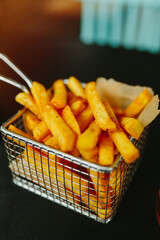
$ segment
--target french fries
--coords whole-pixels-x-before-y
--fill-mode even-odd
[[[119,120],[121,127],[128,133],[136,139],[140,139],[139,138],[141,135],[144,129],[144,127],[142,125],[137,119],[128,117],[121,117]]]
[[[17,94],[15,98],[16,102],[17,102],[27,108],[39,118],[37,119],[41,119],[41,115],[40,114],[37,106],[34,100],[31,95],[23,92],[22,92],[18,94]]]
[[[125,162],[129,164],[133,162],[138,158],[139,158],[139,151],[134,145],[128,138],[125,134],[121,129],[111,132],[109,132],[109,134],[112,140],[121,154],[125,161]]]
[[[35,81],[32,84],[31,92],[37,105],[42,118],[43,118],[43,108],[44,108],[46,104],[48,104],[50,99],[47,91],[45,87],[41,84]]]
[[[81,195],[83,195],[87,193],[88,189],[88,182],[84,179],[82,178],[74,172],[72,172],[69,168],[65,167],[65,169],[63,172],[63,167],[59,162],[58,157],[54,157],[56,156],[53,154],[49,154],[49,160],[48,158],[45,153],[46,152],[41,152],[37,149],[35,147],[33,151],[33,148],[30,146],[24,151],[25,161],[29,162],[30,164],[35,165],[38,170],[42,171],[45,175],[49,176],[54,179],[60,181],[58,182],[64,183],[64,177],[65,179],[65,184],[68,189],[74,192],[79,195],[81,190]],[[73,183],[73,188],[72,186]],[[71,180],[72,178],[72,182]]]
[[[86,84],[85,90],[87,99],[92,110],[94,116],[100,128],[105,131],[109,129],[114,130],[116,129],[116,125],[115,124],[111,119],[103,104],[98,95],[98,93],[96,87],[96,83],[94,82],[90,82]]]
[[[71,110],[71,108],[67,105],[62,111],[62,117],[63,119],[72,130],[74,132],[78,135],[80,135],[81,131],[80,133],[80,128],[76,119],[74,115]]]
[[[82,133],[82,134],[78,136],[77,143],[77,148],[79,151],[84,150],[90,150],[96,147],[96,146],[98,142],[101,131],[100,127],[97,125],[96,121],[93,121],[89,126],[86,131]]]
[[[75,117],[76,117],[83,111],[85,111],[83,110],[87,107],[86,106],[83,102],[84,101],[82,101],[78,99],[79,100],[77,100],[70,104],[70,107]]]
[[[99,142],[99,164],[104,165],[112,165],[114,161],[114,147],[113,143],[111,139],[106,132],[103,132],[101,135]]]
[[[29,138],[33,139],[33,137],[28,134],[17,128],[11,124],[10,126],[9,124],[8,130],[9,130],[15,133],[23,136]],[[17,140],[19,139],[13,138],[13,140],[15,143],[21,146],[25,147],[26,145],[26,143],[22,141]],[[8,139],[11,140],[12,140],[12,137],[9,137],[8,135]]]
[[[68,80],[67,86],[70,90],[75,96],[79,96],[85,99],[86,98],[84,90],[82,86],[81,87],[81,82],[77,79],[75,77],[71,76]]]
[[[113,130],[108,130],[109,135],[115,145],[119,151],[126,162],[127,163],[129,164],[135,161],[139,156],[139,151],[134,145],[128,138],[121,128],[117,119],[114,112],[110,106],[107,102],[104,102],[104,105],[108,112],[112,120],[115,122],[116,126],[116,130],[112,131]]]
[[[77,118],[76,118],[80,128],[80,131],[83,132],[85,131],[93,120],[94,118],[93,114],[89,105],[88,106],[85,110],[81,112]]]
[[[60,79],[58,80],[53,83],[53,87],[54,95],[52,99],[51,98],[51,103],[55,108],[56,109],[61,109],[65,107],[67,103],[67,90],[64,84],[62,79]]]
[[[136,117],[144,108],[149,102],[151,100],[152,96],[152,95],[148,90],[147,88],[143,90],[139,95],[125,110],[125,116],[130,117]]]
[[[40,122],[40,120],[33,114],[29,112],[28,112],[26,113],[25,113],[23,121],[24,123],[25,128],[32,133],[34,129]]]
[[[64,121],[60,116],[56,110],[50,105],[46,105],[43,110],[43,115],[47,126],[50,130],[57,140],[58,144],[59,145],[61,150],[65,152],[68,152],[73,150],[76,140],[76,136]]]
[[[102,102],[98,94],[95,82],[89,82],[84,89],[78,79],[74,77],[70,77],[67,84],[68,90],[61,79],[54,82],[53,87],[47,90],[43,85],[34,81],[31,90],[32,94],[21,93],[16,96],[16,101],[30,110],[33,113],[26,112],[24,120],[26,131],[31,134],[25,133],[11,124],[8,129],[13,132],[40,142],[54,149],[56,149],[54,154],[44,149],[42,150],[13,138],[15,144],[23,146],[23,155],[25,163],[33,166],[36,170],[60,184],[64,186],[66,190],[70,192],[71,196],[77,200],[78,204],[82,203],[89,209],[93,211],[102,219],[110,217],[113,212],[112,205],[120,196],[127,173],[127,165],[135,161],[139,156],[139,151],[129,139],[128,135],[132,136],[136,139],[139,138],[144,128],[136,118],[152,98],[152,94],[146,89],[124,110],[119,108],[111,107],[108,101]],[[78,164],[76,157],[92,162],[92,163],[84,165]],[[113,164],[121,155],[124,160],[118,166]],[[105,166],[114,166],[113,171],[105,171]],[[66,158],[61,156],[56,150],[65,152]],[[103,165],[104,171],[99,170],[96,164]],[[71,160],[67,154],[74,156]],[[7,136],[8,140],[12,140],[11,136]],[[45,179],[43,183],[45,186]]]
[[[45,145],[49,146],[56,149],[59,149],[58,143],[56,138],[53,136],[52,137],[48,138],[50,139],[44,140]]]
[[[48,128],[48,127],[44,121],[41,121],[33,130],[33,135],[36,140],[41,142],[41,141],[51,133],[49,129]]]

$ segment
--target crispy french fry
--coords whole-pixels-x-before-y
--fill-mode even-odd
[[[63,120],[55,109],[50,105],[46,105],[44,109],[43,110],[43,115],[47,126],[50,130],[57,140],[61,150],[67,152],[69,152],[73,150],[75,144],[76,138],[76,136],[68,126]]]
[[[80,135],[81,131],[80,133],[80,128],[75,117],[70,108],[67,104],[64,109],[62,111],[62,115],[61,115],[63,119],[72,130],[74,132],[78,135]]]
[[[35,81],[32,84],[31,92],[38,107],[40,113],[43,119],[43,109],[45,106],[45,105],[49,103],[49,96],[47,91],[45,87],[41,84]]]
[[[9,130],[16,133],[17,134],[19,134],[25,137],[33,139],[33,137],[19,129],[12,125],[9,125],[8,130]]]
[[[53,136],[44,142],[45,144],[46,145],[56,149],[59,149],[58,143],[56,138]]]
[[[21,93],[17,94],[15,98],[16,102],[17,102],[22,105],[26,107],[28,109],[38,117],[38,119],[41,119],[41,116],[38,109],[36,104],[34,100],[31,95],[23,92],[19,92]]]
[[[33,137],[19,129],[12,125],[9,125],[8,130],[9,130],[17,134],[19,134],[25,137],[33,139]],[[14,141],[15,143],[21,146],[25,147],[26,145],[26,143],[22,141],[20,141],[15,138],[9,137],[10,136],[6,137],[10,140]]]
[[[98,161],[95,161],[99,159],[97,158],[96,160],[95,157],[98,156],[98,148],[96,145],[95,147],[89,150],[84,150],[80,149],[80,152],[83,158],[83,159],[88,160],[92,162],[94,162],[98,163]]]
[[[101,130],[97,123],[95,122],[97,121],[93,121],[86,130],[86,131],[82,133],[82,134],[78,136],[77,143],[77,148],[81,153],[81,150],[89,150],[93,149],[97,145],[101,131]]]
[[[23,121],[24,123],[25,129],[31,131],[29,132],[33,132],[33,130],[40,122],[40,120],[33,114],[29,112],[28,112],[26,113],[25,113]]]
[[[61,109],[65,107],[67,103],[67,90],[62,79],[58,79],[60,80],[55,81],[53,84],[54,95],[52,99],[51,100],[51,104],[57,109]]]
[[[109,203],[107,206],[107,210],[105,205],[106,204],[102,203],[100,204],[99,200],[97,204],[97,196],[95,196],[91,194],[90,194],[88,198],[88,195],[85,195],[81,196],[81,201],[85,203],[88,207],[90,209],[94,211],[100,218],[104,220],[105,219],[109,218],[111,215],[113,211],[111,206]],[[105,207],[103,207],[104,205]]]
[[[84,132],[88,127],[93,120],[94,118],[93,114],[89,105],[88,106],[83,112],[81,112],[77,118],[77,121],[79,125],[81,132]]]
[[[83,110],[87,107],[86,106],[81,100],[77,100],[71,104],[70,107],[75,117],[76,117],[83,111],[85,111]]]
[[[77,96],[83,97],[84,99],[86,98],[85,93],[80,81],[74,77],[72,75],[68,80],[67,86],[74,95]]]
[[[109,134],[112,140],[121,154],[125,161],[125,162],[129,164],[135,161],[139,156],[139,151],[134,145],[127,137],[123,131],[123,130],[120,129],[112,132],[110,130]]]
[[[124,159],[128,164],[134,162],[139,156],[139,151],[134,145],[127,137],[121,128],[117,119],[115,115],[115,114],[110,106],[107,102],[104,102],[104,105],[108,112],[112,120],[115,122],[116,126],[117,129],[113,131],[111,130],[108,131],[109,135],[111,138],[113,142],[121,154]]]
[[[90,106],[94,116],[100,128],[105,131],[108,129],[114,130],[116,129],[116,125],[115,124],[111,119],[102,102],[99,97],[96,87],[96,83],[94,82],[91,82],[87,83],[85,88],[86,96],[88,100]]]
[[[130,117],[136,117],[144,108],[149,102],[151,100],[152,96],[152,94],[148,91],[147,87],[146,89],[144,89],[132,103],[126,108],[125,112],[125,116]]]
[[[119,120],[119,122],[122,128],[128,133],[136,139],[140,139],[139,138],[144,129],[144,127],[142,125],[137,119],[128,117],[121,117]]]
[[[33,135],[36,140],[41,142],[42,140],[50,134],[51,134],[51,133],[46,124],[44,121],[41,121],[33,130]]]
[[[104,165],[112,165],[114,161],[114,147],[113,143],[111,139],[106,132],[103,132],[100,137],[99,144],[99,164]]]
[[[33,149],[32,147],[28,146],[27,150],[25,150],[24,157],[25,155],[25,160],[36,167],[38,171],[42,171],[42,173],[64,184],[65,182],[66,187],[70,190],[77,194],[82,196],[88,192],[88,181],[84,179],[77,174],[73,171],[66,167],[63,167],[59,162],[58,157],[56,157],[56,159],[54,154],[49,154],[49,160],[48,158],[45,154],[45,153],[35,148]],[[57,163],[56,161],[57,158]]]

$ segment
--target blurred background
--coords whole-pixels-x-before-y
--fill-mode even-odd
[[[112,48],[111,44],[107,44],[107,41],[101,46],[93,39],[85,45],[86,30],[90,34],[91,30],[98,22],[101,27],[101,37],[107,39],[107,36],[104,36],[104,31],[107,20],[103,17],[107,15],[107,7],[103,5],[96,6],[98,12],[101,17],[94,23],[94,17],[92,13],[94,1],[90,1],[89,7],[84,4],[89,1],[83,1],[83,6],[80,1],[64,0],[0,0],[0,52],[4,53],[10,58],[33,80],[43,82],[47,88],[58,78],[65,78],[73,74],[82,81],[86,82],[92,80],[96,80],[98,76],[112,77],[120,81],[135,84],[148,85],[154,88],[157,93],[160,89],[157,83],[160,73],[159,67],[160,59],[160,54],[152,54],[146,51],[138,51],[133,49],[129,51],[125,50],[119,43],[118,48]],[[20,108],[14,101],[14,97],[18,90],[4,83],[0,82],[0,122],[4,121]],[[7,76],[20,81],[19,77],[8,68],[4,63],[0,62],[0,73]],[[89,20],[86,19],[86,12]],[[95,36],[99,34],[94,32]]]

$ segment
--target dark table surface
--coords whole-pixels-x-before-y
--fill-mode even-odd
[[[54,239],[58,240],[63,239],[106,239],[110,240],[115,239],[160,239],[160,229],[156,220],[155,207],[156,194],[160,185],[160,159],[158,150],[160,139],[159,116],[151,125],[144,156],[136,174],[125,196],[122,201],[115,217],[111,222],[106,225],[98,223],[83,216],[27,191],[13,184],[10,171],[8,167],[8,162],[2,141],[0,141],[0,240],[25,239]],[[99,76],[112,77],[120,81],[132,84],[148,85],[152,87],[156,93],[160,93],[160,55],[151,55],[147,53],[134,51],[127,51],[123,49],[112,49],[108,47],[88,46],[82,44],[78,39],[79,25],[79,21],[70,18],[63,22],[56,20],[60,29],[63,26],[64,31],[55,32],[52,28],[55,24],[54,19],[50,16],[49,18],[42,16],[41,21],[37,18],[38,25],[34,26],[30,23],[29,30],[14,27],[14,31],[10,31],[5,29],[0,29],[2,33],[0,40],[0,51],[5,53],[33,80],[40,81],[48,88],[56,78],[65,78],[71,75],[74,75],[84,82],[95,80]],[[14,102],[14,97],[17,92],[13,87],[0,83],[0,122],[3,122],[21,107]],[[3,64],[0,64],[1,73],[19,80],[19,78]],[[47,21],[48,27],[44,28]],[[37,28],[42,30],[36,31]]]

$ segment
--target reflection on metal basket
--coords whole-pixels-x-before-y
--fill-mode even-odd
[[[122,157],[118,155],[114,164],[110,167],[105,167],[83,160],[53,149],[35,141],[11,132],[7,128],[10,123],[11,123],[20,129],[24,130],[23,121],[23,116],[19,115],[16,115],[2,126],[1,130],[4,143],[9,161],[9,166],[13,176],[13,182],[22,187],[51,200],[102,223],[107,223],[112,219],[116,212],[118,206],[139,163],[140,158],[136,162],[129,165],[125,163]],[[139,148],[141,155],[145,143],[147,132],[146,128],[138,141],[132,138],[130,140]]]

